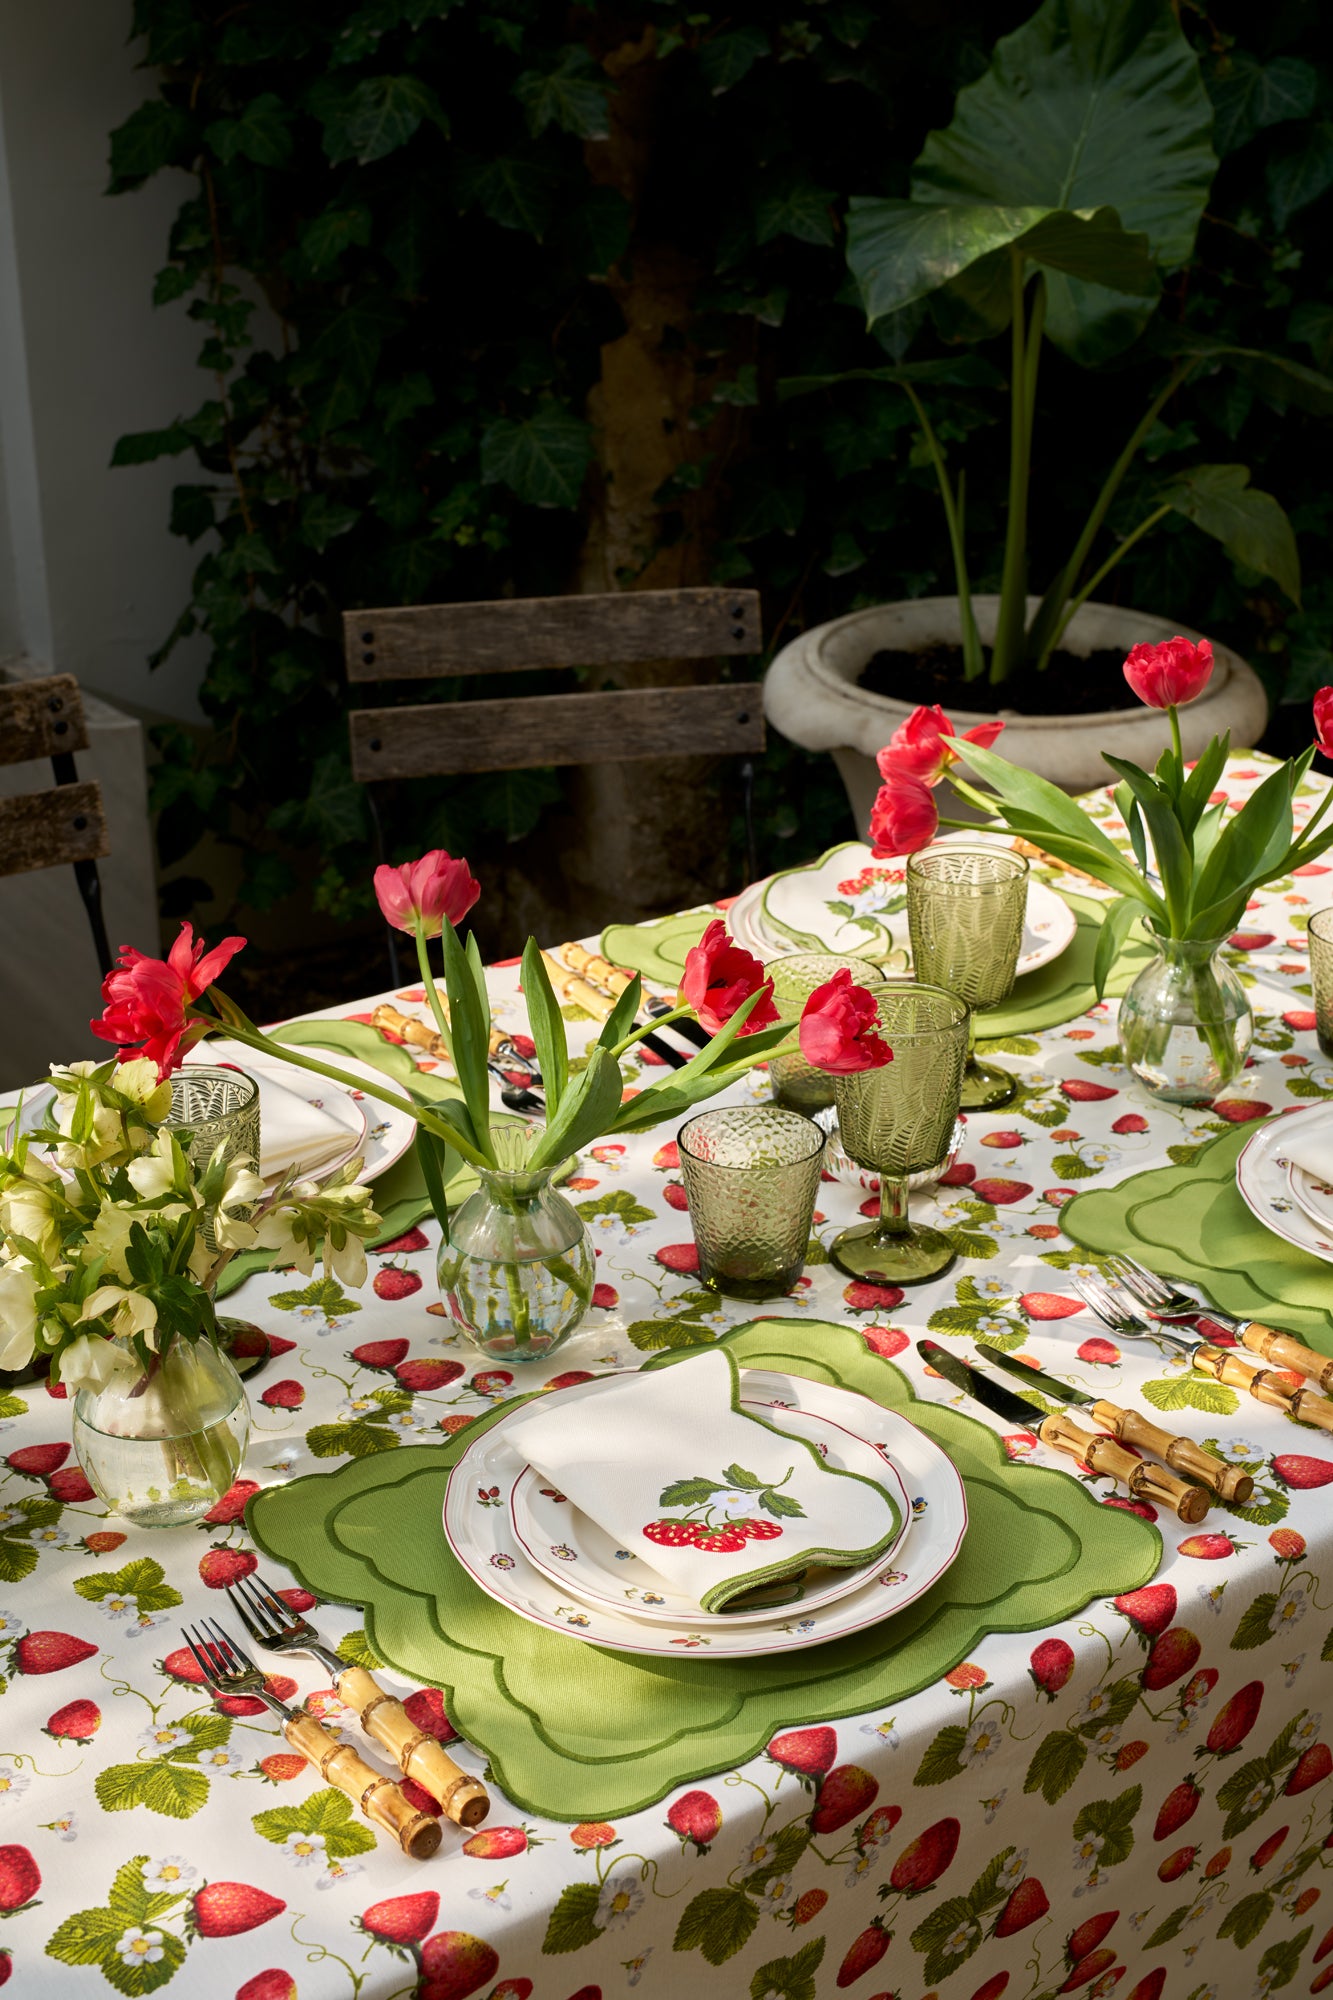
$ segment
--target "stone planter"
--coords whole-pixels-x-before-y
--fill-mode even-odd
[[[869,658],[882,649],[913,651],[960,640],[957,598],[941,597],[902,601],[866,609],[812,628],[782,649],[767,672],[764,695],[767,717],[779,731],[805,748],[831,751],[846,787],[857,829],[864,833],[879,780],[874,756],[911,711],[912,704],[866,691],[855,678]],[[1008,725],[998,747],[1007,758],[1077,795],[1108,781],[1110,774],[1100,755],[1104,749],[1151,769],[1170,738],[1166,713],[1137,706],[1079,715],[1027,716],[1016,710],[1000,709]],[[1230,728],[1234,748],[1250,748],[1266,726],[1267,699],[1259,678],[1239,655],[1214,643],[1214,675],[1201,697],[1180,712],[1185,756],[1197,757],[1212,736]],[[1172,620],[1090,601],[1072,619],[1062,643],[1064,650],[1082,656],[1111,646],[1127,653],[1135,643],[1167,640],[1181,629]],[[982,642],[993,639],[999,598],[983,595],[972,601]],[[991,718],[988,714],[955,708],[949,712],[960,731]],[[958,816],[975,817],[959,800]],[[1039,601],[1029,598],[1029,618]]]

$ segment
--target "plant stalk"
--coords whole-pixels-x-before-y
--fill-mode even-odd
[[[1029,325],[1025,323],[1024,285],[1025,269],[1022,253],[1011,248],[1011,425],[1009,498],[999,611],[990,671],[992,685],[1007,681],[1021,662],[1025,634],[1027,577],[1027,523],[1031,446],[1037,375],[1045,316],[1046,294],[1044,274],[1038,273]]]

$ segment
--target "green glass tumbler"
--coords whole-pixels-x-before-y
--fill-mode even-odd
[[[222,1146],[225,1163],[247,1166],[258,1172],[260,1164],[260,1109],[258,1085],[252,1076],[232,1067],[187,1063],[172,1076],[172,1108],[166,1121],[197,1176],[202,1176],[217,1149]],[[206,1222],[201,1230],[208,1249],[217,1249],[211,1224]],[[243,1219],[250,1211],[238,1209],[231,1211]]]
[[[810,996],[841,970],[847,969],[857,984],[880,980],[881,969],[864,959],[821,952],[800,952],[767,961],[765,969],[773,983],[773,1000],[783,1023],[795,1027]],[[775,1102],[808,1115],[835,1104],[833,1077],[810,1064],[798,1053],[771,1058],[767,1068]]]
[[[699,1275],[703,1285],[724,1295],[750,1301],[773,1299],[789,1293],[801,1273],[810,1239],[826,1138],[822,1130],[801,1113],[770,1105],[755,1107],[719,1107],[697,1115],[680,1128],[677,1137],[682,1176],[699,1254]]]
[[[1028,861],[1011,849],[979,842],[944,841],[910,856],[907,865],[907,905],[914,974],[961,996],[971,1011],[996,1004],[1012,991],[1022,939],[1027,898]],[[1017,1083],[1008,1070],[975,1059],[975,1019],[970,1013],[967,1063],[959,1099],[964,1110],[997,1109],[1013,1100]]]
[[[891,981],[871,987],[879,1012],[879,1032],[893,1050],[893,1060],[883,1067],[836,1078],[836,1096],[842,1147],[857,1164],[879,1174],[880,1214],[876,1220],[845,1230],[829,1247],[833,1262],[851,1277],[884,1284],[909,1285],[939,1277],[953,1263],[956,1252],[948,1237],[936,1229],[911,1224],[908,1213],[908,1178],[938,1168],[947,1156],[959,1107],[959,1093],[968,1051],[968,1008],[954,992],[916,981]]]

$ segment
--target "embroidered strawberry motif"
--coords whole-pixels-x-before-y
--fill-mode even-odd
[[[728,1526],[706,1531],[696,1536],[695,1545],[701,1551],[707,1553],[732,1553],[745,1547],[747,1538],[743,1533]]]
[[[780,1523],[752,1518],[746,1518],[730,1523],[732,1529],[749,1539],[758,1541],[775,1539],[783,1533]]]
[[[697,1475],[674,1481],[663,1490],[658,1500],[661,1507],[686,1509],[685,1519],[677,1521],[664,1517],[644,1526],[642,1533],[660,1546],[684,1546],[690,1543],[707,1553],[735,1553],[751,1539],[772,1541],[783,1533],[779,1516],[805,1518],[801,1503],[781,1491],[796,1469],[789,1465],[781,1480],[770,1483],[734,1462],[716,1479]],[[747,1510],[754,1504],[771,1518],[764,1520]]]
[[[645,1525],[642,1531],[645,1537],[660,1546],[675,1547],[695,1545],[698,1539],[699,1531],[698,1525],[692,1521],[660,1519]]]

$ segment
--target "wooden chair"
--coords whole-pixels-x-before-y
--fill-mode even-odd
[[[349,716],[352,775],[371,786],[379,780],[687,756],[738,756],[741,762],[749,879],[756,875],[752,819],[753,756],[765,746],[761,689],[753,682],[609,689],[358,709]],[[760,601],[757,592],[702,587],[344,612],[343,620],[348,680],[356,683],[696,660],[758,653],[761,645]]]
[[[50,756],[56,781],[52,788],[0,799],[0,877],[71,863],[88,916],[102,977],[113,965],[103,917],[101,885],[96,862],[110,853],[100,785],[79,780],[73,753],[89,747],[80,688],[72,675],[56,675],[0,686],[0,764],[12,765]]]

